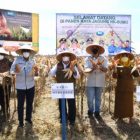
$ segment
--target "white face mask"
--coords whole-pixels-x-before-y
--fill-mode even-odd
[[[3,60],[4,59],[4,55],[0,54],[0,60]]]
[[[66,56],[64,56],[63,58],[62,56],[62,61],[70,61],[70,58]]]
[[[28,58],[30,55],[30,53],[28,52],[23,52],[23,56],[26,58]]]

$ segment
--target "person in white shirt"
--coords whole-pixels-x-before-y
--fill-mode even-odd
[[[32,116],[33,104],[35,92],[35,85],[34,76],[37,75],[38,72],[36,64],[33,58],[32,58],[35,54],[36,52],[32,47],[27,45],[23,45],[15,52],[21,56],[17,56],[13,63],[11,67],[10,72],[13,76],[16,75],[16,85],[17,95],[17,99],[18,107],[17,105],[18,114],[19,126],[17,127],[23,128],[24,124],[24,104],[26,98],[26,117],[25,119],[27,124],[33,125],[32,124]]]
[[[103,54],[105,50],[104,49],[102,46],[95,44],[90,44],[86,49],[87,53],[91,55],[86,58],[85,59],[85,69],[91,69],[87,75],[86,87],[87,97],[88,109],[88,113],[89,117],[93,115],[93,112],[96,118],[100,117],[100,113],[101,97],[103,88],[105,85],[105,74],[107,71],[107,60],[100,54]]]
[[[55,78],[58,84],[59,83],[73,83],[75,87],[76,78],[77,80],[80,76],[78,70],[76,66],[73,62],[76,58],[76,55],[70,52],[66,51],[65,52],[58,54],[56,58],[58,61],[58,62],[50,71],[50,75],[54,77],[55,77]],[[66,115],[65,113],[67,121],[69,121],[70,125],[74,126],[73,125],[75,124],[76,110],[76,105],[75,98],[71,99],[65,99],[65,105],[66,111],[65,109]],[[61,110],[62,99],[59,99],[59,103],[60,119],[60,123],[62,123],[62,108]],[[66,100],[68,104],[68,111],[67,113]],[[66,74],[67,69],[69,72],[69,74]]]

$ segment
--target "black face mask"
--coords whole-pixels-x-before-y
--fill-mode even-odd
[[[92,50],[93,54],[97,54],[98,53],[98,49],[97,48]]]

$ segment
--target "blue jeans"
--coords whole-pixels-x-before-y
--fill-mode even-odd
[[[101,98],[103,88],[101,87],[86,87],[87,98],[88,108],[88,112],[92,113],[95,112],[100,112]]]

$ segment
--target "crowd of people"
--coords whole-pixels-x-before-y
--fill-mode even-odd
[[[101,116],[100,112],[101,108],[101,104],[103,91],[106,85],[106,74],[110,69],[112,72],[112,77],[117,79],[115,90],[115,99],[114,114],[114,118],[121,120],[124,118],[129,118],[129,121],[131,124],[134,112],[133,107],[133,95],[135,86],[134,85],[134,77],[140,77],[140,61],[135,58],[134,54],[124,49],[120,51],[109,60],[108,58],[103,56],[105,50],[103,46],[98,44],[93,44],[91,39],[91,43],[87,44],[86,51],[89,55],[87,57],[83,57],[83,61],[82,65],[78,62],[78,58],[75,53],[70,50],[65,50],[66,39],[64,38],[60,40],[62,50],[56,55],[53,62],[46,60],[44,56],[43,59],[38,61],[37,56],[35,57],[36,52],[32,47],[24,45],[19,48],[16,52],[18,56],[11,60],[9,58],[9,54],[5,51],[3,47],[0,48],[0,76],[2,80],[0,84],[0,101],[1,109],[4,116],[9,106],[7,97],[8,95],[4,93],[10,94],[10,86],[7,92],[3,84],[3,78],[9,76],[15,79],[15,84],[17,96],[17,109],[19,125],[17,126],[22,129],[24,125],[24,103],[26,99],[26,107],[25,120],[26,124],[33,125],[32,119],[33,105],[35,93],[35,82],[34,77],[39,75],[40,67],[44,70],[45,74],[44,76],[50,76],[54,78],[57,83],[73,83],[74,87],[74,98],[70,99],[59,99],[60,124],[62,122],[62,117],[63,111],[61,107],[62,101],[66,102],[65,103],[65,110],[66,122],[73,126],[75,125],[76,115],[76,102],[75,98],[76,90],[76,80],[80,79],[84,75],[86,78],[85,84],[87,100],[87,113],[89,117],[93,116],[100,120]],[[73,46],[74,46],[79,42],[75,39],[72,40]],[[36,63],[41,63],[39,67]],[[4,100],[4,96],[6,96],[6,100]],[[123,88],[127,86],[130,88]],[[113,39],[112,42],[113,47]]]

